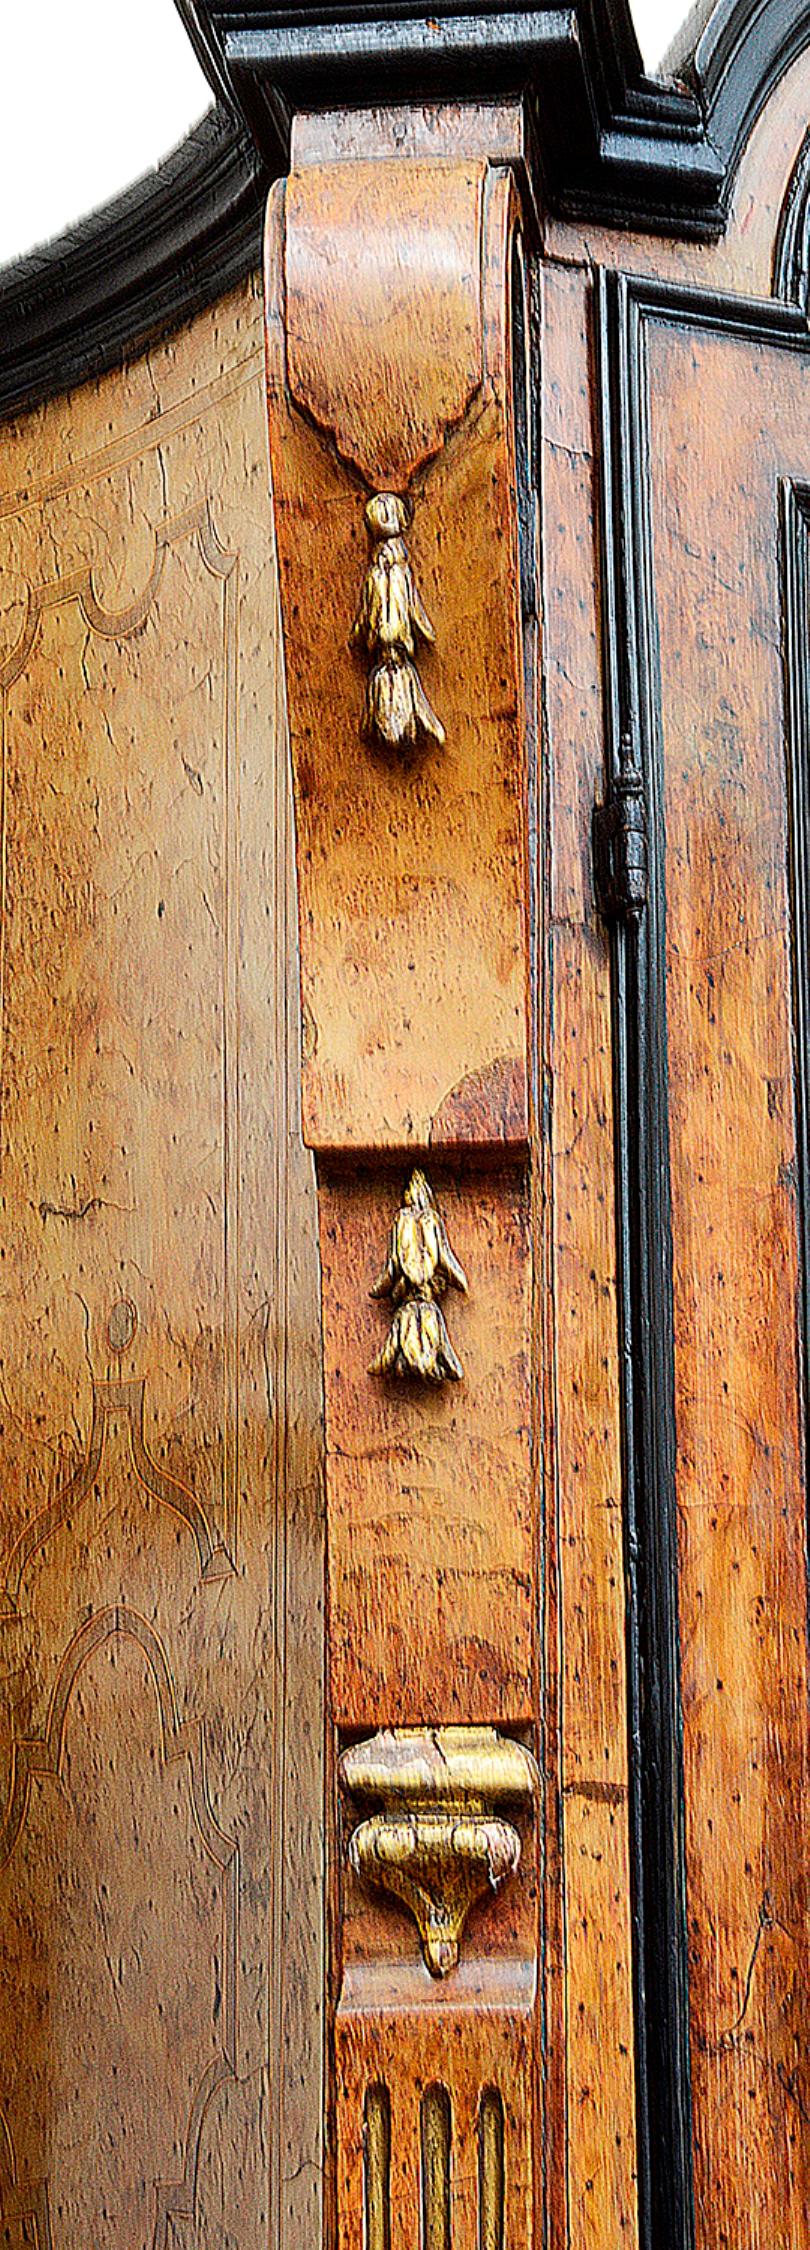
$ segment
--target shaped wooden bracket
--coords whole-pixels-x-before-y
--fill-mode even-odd
[[[303,1104],[305,1136],[319,1150],[526,1146],[526,1029],[525,732],[510,332],[518,206],[510,174],[477,164],[400,162],[314,166],[272,191],[266,236],[269,424],[282,597],[296,820],[304,1025]],[[414,669],[413,618],[423,637],[418,683],[443,746],[416,695],[381,687],[365,724],[369,648]],[[369,503],[390,547],[407,548],[360,610],[360,646],[354,629],[369,571]],[[384,745],[387,740],[408,742],[405,759]]]

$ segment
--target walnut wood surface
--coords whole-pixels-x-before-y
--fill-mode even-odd
[[[382,1727],[494,1724],[533,1731],[538,1718],[535,1454],[532,1445],[534,1257],[526,1170],[529,872],[509,311],[516,201],[508,181],[478,165],[394,162],[307,169],[271,200],[267,240],[268,401],[295,787],[305,1041],[304,1132],[318,1153],[327,1452],[329,1676],[333,1717],[342,1743]],[[436,2250],[491,2237],[491,2250],[532,2241],[540,2153],[539,2110],[537,1823],[528,1821],[519,1866],[498,1898],[471,1907],[456,1965],[437,1936],[431,1959],[448,1967],[438,1990],[401,1901],[368,1899],[342,1853],[335,1909],[337,2225],[341,2240],[405,2244],[416,2231]],[[364,495],[390,483],[406,502],[407,556],[436,636],[420,663],[446,737],[409,756],[364,739],[362,676],[349,639],[367,564]],[[392,1309],[370,1298],[402,1195],[409,1147],[417,1148],[469,1291],[446,1302],[458,1379],[435,1387],[374,1373]],[[491,2116],[488,2163],[480,2136]]]
[[[780,477],[810,464],[810,369],[758,344],[667,333],[651,337],[652,448],[667,845],[667,985],[676,1362],[677,1476],[698,2243],[807,2241],[808,2194],[806,1498],[797,1346],[798,1230],[785,741],[780,646],[782,631],[774,510]],[[695,619],[683,667],[684,615]],[[719,412],[725,425],[722,448],[714,441]],[[741,2160],[739,2118],[745,2117],[745,2158]]]
[[[412,130],[412,158],[356,159],[356,120],[304,134],[284,245],[282,196],[270,212],[268,281],[270,424],[294,754],[306,1124],[319,1164],[321,1305],[311,1173],[296,1131],[298,977],[274,550],[255,288],[224,305],[123,375],[3,434],[0,504],[2,707],[0,2208],[9,2250],[241,2249],[322,2237],[376,2250],[553,2250],[649,2245],[649,2213],[638,2203],[631,1738],[617,1281],[616,1040],[610,945],[592,893],[590,812],[604,792],[609,680],[593,261],[708,292],[770,297],[778,219],[805,132],[810,65],[800,59],[750,135],[725,236],[714,248],[547,220],[537,261],[543,746],[536,957],[528,958],[524,683],[519,630],[506,267],[514,204],[455,147],[443,167],[421,114]],[[638,472],[650,504],[646,589],[655,635],[674,1310],[674,1434],[696,2250],[808,2250],[806,1443],[780,487],[810,485],[810,356],[765,332],[723,334],[680,299],[676,317],[651,318]],[[442,1983],[403,1905],[362,1888],[347,1861],[349,1811],[337,1809],[334,1753],[382,1726],[489,1721],[532,1741],[542,1757],[543,1817],[521,1817],[517,1875],[470,1911],[461,1963]],[[448,746],[393,765],[361,739],[364,664],[348,643],[369,553],[363,503],[372,484],[411,482],[408,549],[436,634],[424,682],[447,728]],[[430,1175],[470,1287],[447,1308],[465,1382],[424,1393],[368,1376],[390,1309],[369,1296],[414,1151]],[[324,2079],[324,1921],[330,1919],[328,2083]],[[321,1451],[329,1478],[326,1599]]]
[[[320,1429],[314,1196],[297,1135],[289,820],[255,292],[242,291],[149,360],[4,432],[0,452],[2,787],[2,1341],[0,1345],[0,2234],[13,2249],[70,2250],[81,2241],[123,2250],[311,2235],[320,2229],[323,2111],[319,2025],[323,1979],[321,1858],[304,1847],[323,1822]]]
[[[542,518],[546,579],[543,661],[548,738],[549,837],[546,1056],[554,1092],[552,1138],[545,1160],[548,1200],[547,1538],[550,1602],[546,1675],[549,1700],[550,1828],[548,2035],[555,2094],[548,2118],[550,2199],[555,2241],[577,2247],[635,2239],[636,2221],[633,1984],[628,1822],[628,1758],[616,1283],[611,1001],[607,934],[594,909],[589,816],[602,791],[604,720],[599,641],[595,420],[588,293],[580,274],[549,263],[542,272]]]
[[[491,182],[483,237],[479,172],[459,165],[438,204],[436,167],[417,166],[418,191],[407,166],[359,167],[366,191],[360,200],[355,166],[303,173],[292,189],[287,233],[281,191],[271,197],[267,242],[268,364],[271,451],[284,617],[296,812],[304,1029],[303,1111],[305,1137],[316,1149],[430,1147],[431,1140],[525,1145],[527,1132],[525,906],[523,894],[524,808],[515,513],[509,486],[503,383],[504,245],[511,201],[505,182]],[[457,411],[469,394],[471,332],[483,335],[485,377],[467,421],[454,430],[414,490],[408,550],[437,641],[423,663],[425,689],[440,708],[448,741],[441,753],[393,758],[371,748],[361,735],[366,666],[349,641],[369,556],[362,489],[336,456],[329,435],[374,475],[392,456],[402,403],[398,357],[408,369],[425,289],[420,431],[398,462],[401,477],[437,445],[452,397]],[[356,214],[358,231],[351,266],[356,290],[370,260],[373,316],[389,205],[395,230],[401,191],[412,214],[414,245],[389,323],[370,317],[369,351],[342,350],[351,296],[343,264],[349,221]],[[288,394],[283,308],[291,272],[295,321],[310,324],[307,353],[297,333],[294,366],[310,413],[326,424],[321,362],[327,337],[337,390],[329,433],[315,431]],[[330,253],[319,265],[307,248],[323,196]],[[466,230],[451,215],[463,189],[468,211]],[[459,267],[463,278],[442,296],[441,281]],[[342,432],[350,408],[354,437]]]

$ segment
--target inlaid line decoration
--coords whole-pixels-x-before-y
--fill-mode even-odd
[[[367,687],[364,731],[369,739],[396,751],[414,748],[423,738],[443,746],[446,733],[424,690],[415,660],[418,641],[433,645],[436,633],[419,593],[404,536],[410,518],[407,503],[393,493],[377,493],[366,503],[365,520],[373,542],[373,555],[365,579],[351,640],[367,652],[371,665]]]
[[[211,504],[206,498],[153,526],[154,546],[149,572],[139,593],[120,610],[107,609],[99,598],[91,564],[27,590],[26,608],[15,644],[0,656],[0,1150],[2,1154],[6,1015],[9,786],[14,720],[13,691],[33,656],[48,614],[74,603],[88,631],[105,641],[123,643],[142,631],[158,602],[169,556],[189,542],[221,591],[221,776],[223,819],[222,1073],[223,1119],[222,1163],[223,1355],[222,1541],[230,1558],[237,1553],[239,1494],[239,1418],[234,1409],[240,1352],[237,1284],[240,1224],[240,1085],[238,979],[239,761],[238,748],[239,604],[239,556],[223,547],[214,524]],[[42,1218],[61,1216],[42,1205]]]
[[[219,1824],[208,1792],[205,1720],[183,1720],[166,1650],[148,1619],[123,1603],[87,1618],[64,1652],[42,1732],[16,1743],[9,1803],[0,1828],[0,1881],[4,1895],[4,1927],[14,1928],[9,1905],[15,1881],[27,1902],[16,1929],[34,1929],[33,1947],[42,1978],[60,1966],[44,1936],[36,1943],[36,1893],[26,1896],[35,1877],[30,1850],[26,1856],[25,1831],[44,1801],[60,1807],[69,1833],[75,1813],[66,1743],[68,1724],[82,1725],[81,1681],[86,1667],[106,1652],[113,1682],[126,1645],[137,1648],[154,1692],[155,1760],[151,1770],[157,1804],[166,1776],[177,1773],[190,1841],[200,1845],[210,1880],[189,1891],[189,1914],[206,1912],[214,1953],[203,1972],[199,1998],[198,2046],[187,2088],[171,2088],[171,2099],[179,2105],[172,2124],[177,2167],[169,2178],[153,2174],[154,2250],[168,2250],[177,2241],[177,2222],[195,2222],[201,2138],[207,2111],[218,2090],[237,2076],[237,1979],[239,1955],[239,1846]],[[0,2113],[0,2188],[4,2139],[13,2194],[5,2197],[5,2219],[40,2220],[48,2211],[53,2183],[49,2177],[20,2178],[13,2125],[25,2122]],[[87,1941],[104,1948],[104,1922],[91,1915]],[[160,2018],[172,1999],[153,1980],[152,1997]],[[164,1937],[168,1972],[173,1939],[170,1919],[157,1920]],[[142,2152],[147,2177],[159,2150],[159,2135],[154,2150]],[[156,2120],[170,2089],[156,2088]],[[51,2236],[32,2236],[45,2250]]]

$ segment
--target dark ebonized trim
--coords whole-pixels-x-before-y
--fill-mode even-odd
[[[6,417],[95,376],[133,354],[224,293],[260,265],[262,227],[267,178],[241,124],[221,106],[209,112],[187,140],[161,166],[112,203],[45,248],[8,267],[0,276],[0,414]]]
[[[657,643],[652,579],[644,335],[637,305],[621,276],[600,276],[598,325],[601,408],[604,657],[608,745],[607,800],[629,794],[646,805],[649,869],[646,910],[621,911],[612,922],[612,940],[620,1343],[623,1384],[623,1453],[640,2220],[643,2250],[692,2250],[694,2239],[675,1480],[675,1431],[665,967],[665,852]]]
[[[262,0],[179,0],[215,83],[228,85],[269,161],[275,162],[295,110],[431,97],[487,97],[502,91],[526,96],[550,202],[560,209],[597,212],[605,222],[711,234],[721,230],[744,138],[780,75],[810,39],[810,0],[719,0],[677,76],[665,83],[644,75],[628,0],[570,0],[569,6],[501,9],[477,0],[441,1],[428,13],[414,0],[375,11],[364,3],[271,8]]]
[[[781,214],[774,256],[773,295],[798,309],[806,320],[810,308],[810,133],[808,131],[796,161]]]
[[[599,279],[598,326],[601,392],[603,612],[608,754],[606,799],[622,784],[643,793],[649,842],[649,904],[642,913],[619,909],[612,923],[614,1053],[623,1427],[640,2185],[644,2250],[692,2250],[694,2235],[691,2138],[687,1944],[675,1521],[675,1425],[664,936],[666,901],[660,694],[650,518],[647,333],[652,320],[810,355],[807,320],[797,304],[752,300],[646,279],[604,274]],[[805,657],[810,635],[810,495],[784,500],[787,694],[789,718],[800,1104],[810,1083],[810,919],[810,679]],[[810,1116],[800,1118],[806,1272],[810,1272]],[[806,1353],[810,1366],[810,1285],[805,1278]]]
[[[218,104],[166,163],[74,230],[0,274],[0,415],[8,416],[119,364],[259,267],[262,211],[267,185],[289,162],[291,121],[296,108],[417,98],[437,92],[488,99],[502,89],[525,96],[531,165],[542,175],[543,193],[559,209],[597,213],[604,222],[702,234],[720,232],[742,142],[784,68],[810,40],[810,0],[720,0],[678,78],[666,84],[645,78],[627,0],[573,0],[557,8],[501,10],[469,0],[459,9],[442,0],[428,18],[415,0],[376,12],[364,4],[269,9],[261,0],[176,0]],[[810,233],[805,166],[782,225],[776,294],[807,310]]]

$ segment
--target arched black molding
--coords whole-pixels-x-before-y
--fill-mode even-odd
[[[51,244],[6,268],[0,276],[0,414],[6,417],[100,373],[119,362],[224,293],[260,264],[262,224],[268,174],[231,106],[213,108],[174,153],[122,195]]]
[[[0,415],[7,416],[120,363],[259,267],[263,204],[269,180],[288,167],[295,110],[451,93],[488,99],[503,91],[525,97],[526,142],[545,197],[556,209],[592,213],[608,223],[708,235],[722,231],[740,150],[779,75],[810,40],[810,0],[720,0],[709,15],[703,4],[690,16],[666,83],[645,76],[627,0],[571,0],[569,7],[488,11],[480,0],[464,0],[465,12],[441,0],[428,19],[414,0],[373,13],[366,4],[269,9],[262,0],[176,0],[217,99],[214,108],[163,165],[69,233],[0,273]],[[807,200],[798,185],[783,225],[776,293],[795,303],[806,272]]]
[[[806,135],[794,167],[781,215],[774,258],[773,293],[775,297],[797,308],[807,318],[810,313],[810,130]]]
[[[532,141],[548,198],[559,208],[595,211],[606,221],[710,234],[721,231],[737,161],[750,127],[781,73],[810,39],[810,0],[719,0],[711,13],[700,4],[685,26],[685,44],[666,83],[644,74],[628,0],[576,0],[568,7],[492,9],[480,0],[442,1],[428,15],[413,0],[373,13],[366,3],[273,8],[263,0],[177,0],[214,84],[230,89],[268,162],[276,164],[288,145],[291,118],[296,110],[421,97],[442,92],[488,98],[501,91],[526,95]]]

